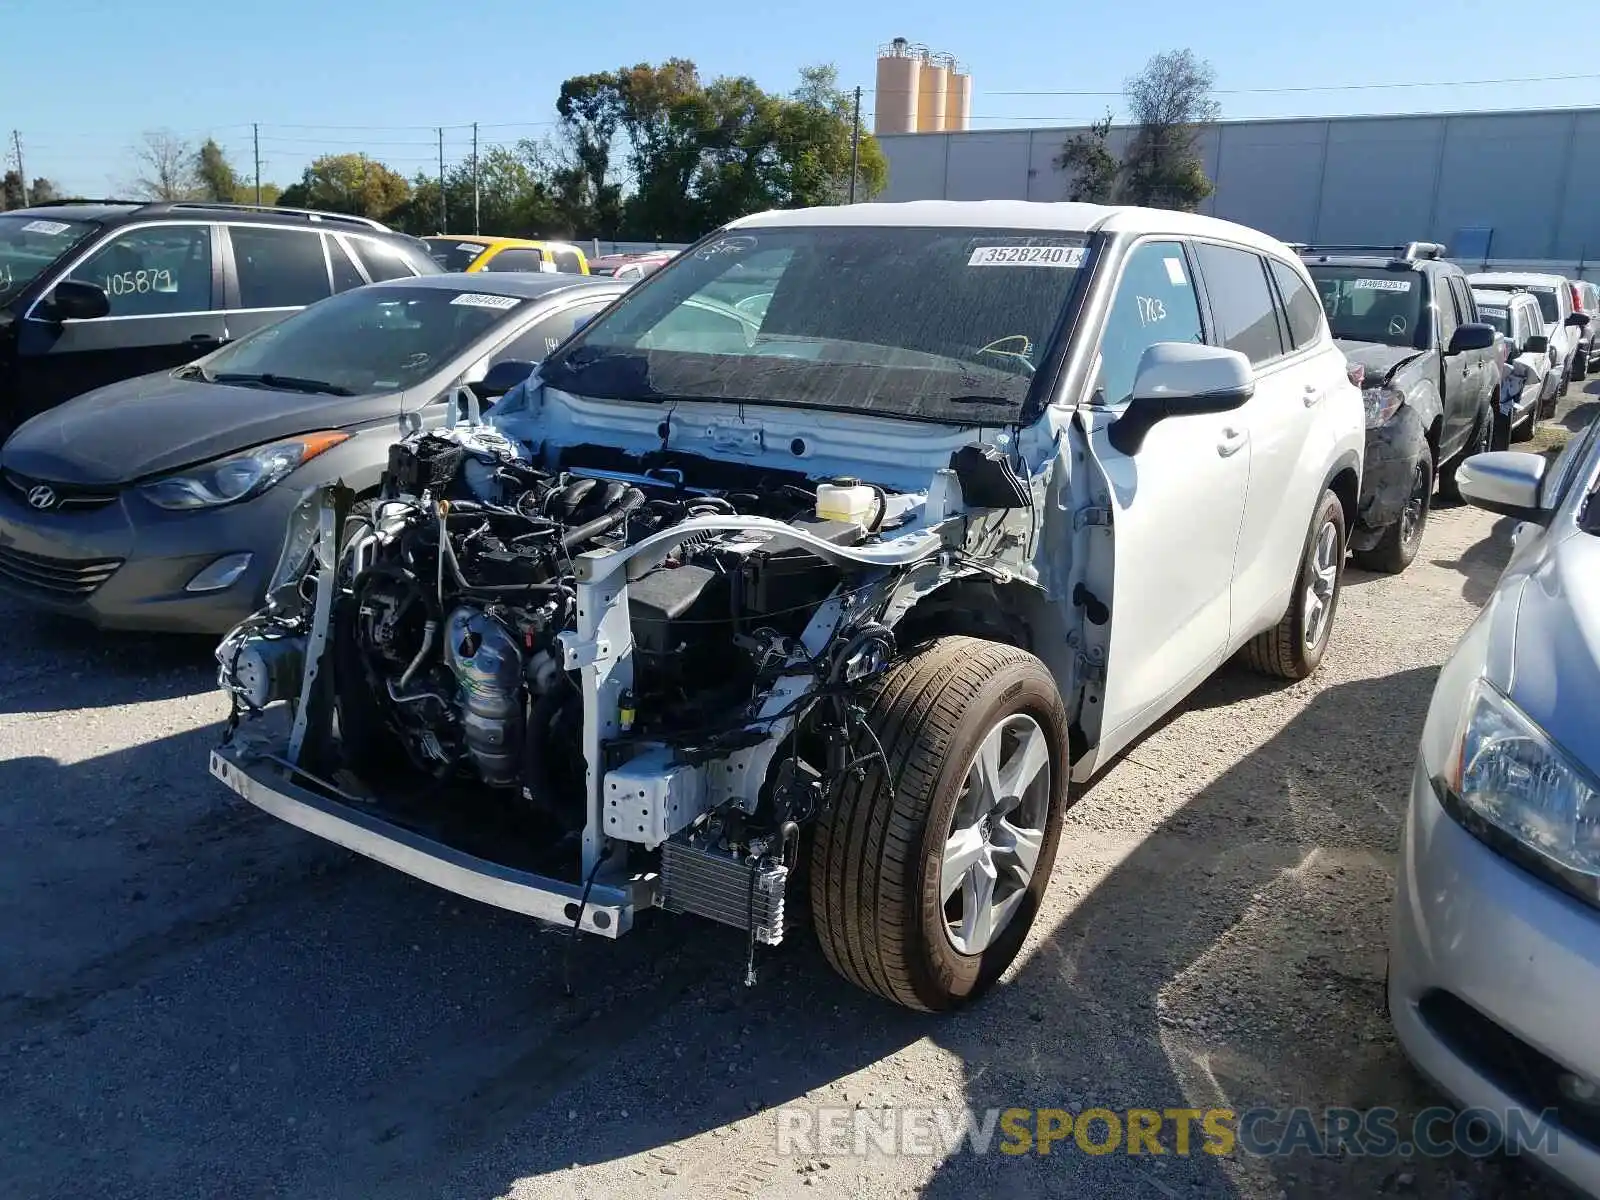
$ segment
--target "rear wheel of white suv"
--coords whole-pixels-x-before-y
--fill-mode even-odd
[[[851,753],[865,770],[837,786],[816,826],[809,865],[812,912],[822,949],[837,973],[864,989],[911,1009],[942,1012],[973,1000],[995,982],[1021,949],[1051,872],[1068,796],[1068,720],[1052,675],[1038,658],[1013,646],[955,635],[931,642],[874,680],[859,698],[864,717],[851,732]]]
[[[1330,490],[1324,492],[1310,527],[1297,574],[1289,609],[1276,626],[1258,635],[1244,646],[1244,655],[1251,666],[1262,673],[1293,680],[1309,677],[1321,663],[1330,638],[1341,585],[1346,542],[1345,513],[1337,496]]]

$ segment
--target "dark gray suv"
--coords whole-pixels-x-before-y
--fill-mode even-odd
[[[1464,271],[1443,259],[1443,245],[1415,242],[1402,246],[1297,246],[1316,286],[1336,342],[1346,355],[1352,381],[1362,388],[1366,407],[1367,439],[1361,495],[1349,545],[1359,565],[1392,573],[1403,571],[1418,553],[1437,475],[1441,489],[1453,493],[1455,468],[1471,453],[1488,447],[1501,369],[1493,327],[1482,323]]]
[[[207,203],[82,202],[44,205],[0,214],[0,439],[23,420],[79,394],[110,383],[183,364],[318,300],[366,283],[441,273],[420,242],[367,218],[306,210]]]

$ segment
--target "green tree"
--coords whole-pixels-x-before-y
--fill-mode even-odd
[[[1068,200],[1093,203],[1109,203],[1115,198],[1121,165],[1108,148],[1108,140],[1113,118],[1109,110],[1102,120],[1091,124],[1087,132],[1076,134],[1067,140],[1054,162],[1055,168],[1072,174],[1067,194]]]
[[[212,201],[230,203],[245,200],[245,188],[221,147],[212,138],[207,138],[194,153],[191,171],[197,184],[200,198]],[[249,200],[254,201],[254,187],[249,189]]]
[[[305,169],[300,182],[284,190],[276,203],[284,206],[313,208],[387,220],[409,200],[411,188],[406,179],[381,162],[358,152],[323,156],[315,160]]]
[[[1122,164],[1123,196],[1128,202],[1154,207],[1193,211],[1214,189],[1197,149],[1203,128],[1215,122],[1221,110],[1211,93],[1215,80],[1214,68],[1187,49],[1156,54],[1140,74],[1125,83],[1125,93],[1134,129]]]

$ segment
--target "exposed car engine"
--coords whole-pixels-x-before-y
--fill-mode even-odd
[[[526,847],[528,864],[570,882],[659,872],[658,903],[749,929],[752,943],[783,938],[783,890],[801,825],[817,811],[829,779],[852,769],[860,750],[846,693],[896,654],[884,614],[898,566],[874,562],[874,543],[910,518],[912,506],[872,485],[845,478],[817,486],[798,473],[671,454],[629,456],[602,446],[569,447],[547,465],[485,427],[417,434],[394,446],[379,498],[338,514],[336,538],[312,509],[290,539],[268,607],[234,631],[218,650],[222,684],[236,700],[236,719],[287,700],[296,724],[290,743],[300,775],[345,798],[382,798],[390,818],[399,804],[417,829],[468,820],[477,839],[508,839]],[[937,542],[924,538],[920,550],[896,552],[905,563],[924,561]]]

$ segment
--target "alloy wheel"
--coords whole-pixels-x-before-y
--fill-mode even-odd
[[[1045,732],[1034,718],[1021,712],[1001,718],[986,734],[967,769],[962,795],[958,799],[942,858],[940,895],[944,906],[946,934],[957,953],[980,955],[1003,931],[1017,911],[1033,877],[1043,841],[1051,794],[1050,748]]]
[[[1324,524],[1318,533],[1314,547],[1311,573],[1306,585],[1305,596],[1304,644],[1309,650],[1319,645],[1324,635],[1333,606],[1338,581],[1340,548],[1337,528],[1331,521]]]

